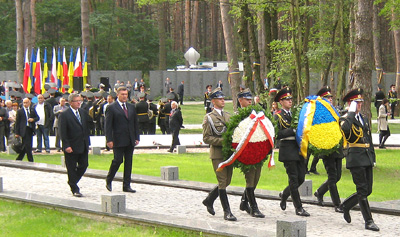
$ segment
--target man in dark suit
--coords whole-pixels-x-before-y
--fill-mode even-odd
[[[93,124],[93,122],[87,111],[81,108],[82,99],[79,94],[70,94],[68,98],[70,106],[70,108],[63,111],[59,116],[59,128],[62,144],[62,148],[64,152],[68,178],[68,183],[74,196],[77,197],[83,197],[77,184],[84,174],[88,166],[88,151],[90,143],[90,129]]]
[[[279,161],[284,163],[284,166],[289,180],[289,184],[279,195],[281,198],[280,206],[282,210],[286,210],[286,202],[289,196],[291,196],[295,210],[296,215],[303,216],[311,216],[308,212],[303,209],[298,188],[304,182],[306,170],[305,168],[304,159],[299,153],[299,147],[295,139],[295,130],[291,127],[292,117],[290,110],[292,106],[292,97],[291,90],[286,87],[278,92],[275,98],[275,102],[279,102],[283,108],[280,111],[276,113],[274,118],[277,121],[278,127],[277,139],[280,140],[279,147]]]
[[[181,81],[181,83],[178,87],[179,102],[181,106],[182,104],[183,106],[184,89],[184,81]]]
[[[32,138],[35,132],[35,122],[39,120],[39,118],[35,110],[31,106],[31,101],[26,97],[23,101],[23,107],[17,111],[15,126],[15,137],[22,137],[22,142],[24,145],[24,151],[18,155],[17,160],[22,160],[26,153],[27,155],[28,161],[33,162],[32,149]]]
[[[177,102],[173,101],[171,103],[171,107],[172,109],[170,113],[169,126],[172,133],[172,144],[169,150],[167,151],[172,153],[174,149],[177,145],[180,145],[179,136],[179,132],[183,124],[183,120],[181,111],[178,109],[178,105]]]
[[[363,116],[360,112],[363,104],[363,90],[359,88],[349,91],[342,101],[350,103],[349,104],[348,114],[340,118],[340,125],[344,135],[344,137],[348,143],[348,153],[346,157],[346,168],[350,170],[357,191],[345,199],[341,206],[344,212],[344,218],[349,224],[351,221],[350,210],[358,203],[363,217],[365,221],[365,229],[375,231],[379,231],[379,227],[374,223],[371,212],[368,200],[368,196],[372,193],[373,179],[373,167],[375,164],[376,160],[374,148],[372,141],[371,132],[368,118]]]
[[[223,84],[221,80],[220,79],[216,86],[216,88],[220,88],[222,92],[223,88]]]
[[[134,104],[126,103],[128,98],[128,92],[126,87],[119,87],[117,90],[117,101],[116,101],[107,107],[105,121],[105,130],[107,145],[109,148],[113,148],[114,158],[111,164],[106,180],[106,187],[108,191],[112,191],[112,181],[115,175],[124,159],[124,161],[123,192],[137,192],[130,187],[131,180],[132,158],[135,145],[139,144],[140,137],[139,133],[138,122]]]
[[[164,104],[164,108],[161,112],[165,114],[165,126],[166,132],[167,134],[171,134],[170,128],[169,127],[169,123],[170,113],[172,109],[171,107],[171,103],[173,100],[173,96],[172,94],[168,94],[167,96],[168,102]]]

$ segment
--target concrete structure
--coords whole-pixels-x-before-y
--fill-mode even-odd
[[[161,179],[164,180],[169,180],[167,181],[174,180],[178,180],[179,178],[179,172],[178,167],[174,166],[165,166],[161,167]]]
[[[91,154],[94,155],[101,155],[101,147],[92,147],[91,150]]]
[[[279,237],[305,237],[306,235],[306,226],[307,224],[305,220],[296,219],[292,218],[290,218],[283,220],[279,220],[277,221],[277,225],[276,236]]]
[[[65,168],[66,167],[65,162],[65,156],[61,156],[61,166]]]
[[[125,195],[107,194],[105,195],[101,195],[101,202],[102,210],[103,212],[112,213],[121,213],[125,212],[126,208],[126,199]]]
[[[4,178],[0,177],[0,192],[3,192],[3,179]]]
[[[178,145],[177,148],[177,153],[180,154],[186,153],[186,146],[180,145]]]
[[[298,189],[301,196],[312,196],[312,180],[305,180],[301,186],[300,184],[300,187]]]
[[[6,147],[7,154],[10,154],[8,155],[12,154],[16,154],[16,152],[12,149],[10,145]]]

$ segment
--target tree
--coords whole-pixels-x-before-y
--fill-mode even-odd
[[[91,62],[90,58],[90,51],[91,53],[90,46],[90,37],[89,18],[89,5],[88,0],[81,0],[81,17],[82,37],[82,52],[86,47],[87,53],[87,62]],[[90,63],[88,63],[88,70],[87,68],[88,74],[87,81],[90,85],[91,80],[90,79]]]
[[[18,80],[21,84],[23,82],[24,68],[24,54],[23,33],[23,17],[22,4],[21,0],[15,0],[16,16],[16,35],[17,41],[16,62],[16,66],[18,78]]]

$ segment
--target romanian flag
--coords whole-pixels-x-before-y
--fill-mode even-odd
[[[62,60],[60,51],[60,47],[58,48],[57,57],[57,80],[58,78],[57,83],[58,87],[61,88],[63,80],[63,71]]]
[[[40,49],[39,47],[37,53],[36,57],[35,74],[34,90],[36,94],[40,94],[41,92],[41,84],[42,74],[40,58]]]
[[[31,93],[32,91],[33,86],[34,86],[35,79],[34,75],[35,76],[36,59],[36,54],[35,56],[34,48],[32,48],[31,54],[31,58],[30,63],[31,61],[30,68],[30,78],[31,78],[30,82],[31,82],[29,86],[28,84],[28,92]]]
[[[25,59],[24,74],[23,82],[23,86],[25,93],[29,93],[29,91],[31,87],[30,69],[30,68],[28,52],[28,49],[26,49]]]
[[[45,48],[44,55],[44,66],[42,80],[41,86],[41,90],[44,91],[44,86],[46,82],[49,82],[48,68],[47,57],[47,48]]]
[[[57,79],[57,67],[56,56],[55,49],[53,46],[52,66],[51,73],[51,81],[52,83],[56,83],[58,86],[59,88],[59,85]]]
[[[62,82],[62,85],[68,85],[69,81],[68,70],[68,65],[66,59],[66,55],[65,48],[64,46],[63,51],[62,66],[63,74],[63,78],[64,78]],[[63,87],[62,89],[63,93],[65,93],[65,89]]]
[[[86,85],[87,83],[88,70],[87,55],[87,48],[85,47],[84,55],[83,60],[83,70],[82,74],[83,78],[83,85]]]
[[[68,72],[69,80],[68,85],[69,83],[70,88],[69,92],[71,93],[73,86],[74,67],[73,56],[73,48],[71,48],[69,63]]]
[[[73,76],[76,77],[82,77],[82,68],[81,55],[80,48],[78,47],[75,60],[74,68],[74,72]]]

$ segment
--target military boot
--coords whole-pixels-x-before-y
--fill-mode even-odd
[[[380,230],[378,226],[373,221],[369,205],[367,198],[362,198],[359,202],[360,209],[362,213],[363,217],[365,221],[365,229],[371,230],[374,231],[378,231]]]
[[[207,211],[212,215],[215,215],[215,212],[213,206],[214,201],[215,201],[219,194],[218,193],[218,186],[217,186],[213,189],[212,189],[206,198],[207,199],[204,199],[202,203],[207,207]]]
[[[218,189],[220,199],[222,207],[223,207],[224,213],[224,219],[230,221],[235,221],[237,220],[235,216],[231,213],[230,206],[228,200],[227,194],[225,189]]]
[[[245,189],[241,199],[240,208],[241,211],[246,211],[249,215],[250,213],[250,208],[246,194],[246,190]]]
[[[255,188],[246,188],[246,193],[248,200],[250,204],[250,215],[254,217],[260,218],[264,218],[266,216],[260,212],[258,208],[258,206],[256,202],[254,191]]]

